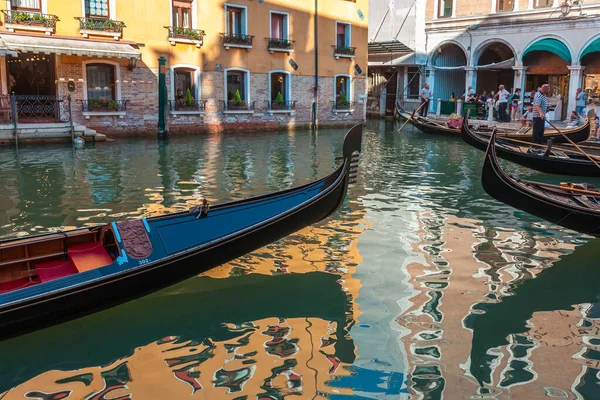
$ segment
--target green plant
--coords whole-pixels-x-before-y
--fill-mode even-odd
[[[285,103],[281,92],[278,92],[278,93],[275,100],[274,101],[275,104],[279,106],[283,106]]]
[[[118,108],[118,103],[116,101],[112,100],[108,100],[107,103],[107,108],[110,110],[117,110]]]
[[[243,104],[240,93],[239,89],[237,89],[234,98],[234,103],[239,106]]]
[[[341,95],[340,102],[338,102],[342,105],[347,105],[349,103],[347,99],[346,93],[344,92],[343,91]]]
[[[186,92],[185,99],[185,105],[189,107],[191,107],[193,106],[195,102],[194,98],[191,93],[191,90],[188,88]]]

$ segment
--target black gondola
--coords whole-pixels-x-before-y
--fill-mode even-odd
[[[586,157],[582,154],[568,151],[559,151],[551,149],[543,148],[545,151],[540,153],[532,152],[530,147],[519,144],[498,135],[498,142],[496,145],[496,153],[499,157],[529,168],[542,172],[554,174],[595,177],[600,177],[600,169]],[[468,121],[465,119],[462,126],[461,135],[465,142],[483,151],[487,149],[490,139],[475,132],[468,126]],[[589,126],[589,120],[586,124]]]
[[[349,130],[344,140],[342,163],[333,173],[315,182],[283,191],[211,207],[206,203],[188,211],[152,218],[112,223],[101,226],[0,241],[0,337],[7,337],[112,306],[136,298],[186,279],[245,254],[328,217],[340,207],[345,198],[348,185],[355,177],[362,136],[362,125],[358,125]]]
[[[576,143],[586,141],[590,138],[590,123],[588,118],[582,126],[570,129],[563,130],[562,134],[553,130],[547,130],[544,135],[544,141],[552,139],[553,143],[568,143],[567,137],[572,141]],[[449,127],[417,115],[406,116],[406,112],[403,112],[404,118],[409,120],[411,124],[422,132],[431,134],[457,136],[461,133],[460,129]],[[531,130],[524,133],[518,133],[518,131],[502,129],[498,129],[497,132],[500,137],[528,142],[532,142],[533,135]],[[472,131],[483,135],[491,135],[491,128],[476,130],[474,126],[470,126]],[[465,115],[463,122],[468,119]]]
[[[584,186],[580,189],[569,185],[565,187],[521,180],[515,178],[505,173],[499,165],[496,155],[496,135],[493,133],[487,148],[482,174],[482,185],[487,193],[492,197],[504,203],[558,225],[583,233],[595,236],[600,236],[600,192],[593,188]]]

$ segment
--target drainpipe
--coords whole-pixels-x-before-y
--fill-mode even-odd
[[[166,59],[163,55],[158,59],[159,63],[158,86],[158,133],[159,137],[165,136],[167,132],[166,127],[166,121],[165,117],[166,113],[166,104],[167,100],[166,85]]]
[[[318,0],[315,0],[314,28],[314,40],[315,62],[314,90],[314,97],[312,107],[313,114],[312,129],[317,129],[317,121],[318,87],[318,73],[319,69],[318,42]]]

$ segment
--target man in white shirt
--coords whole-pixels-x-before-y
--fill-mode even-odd
[[[508,98],[510,94],[507,90],[506,92],[504,85],[499,85],[499,89],[495,97],[498,97],[498,122],[505,122],[506,118],[508,102]]]
[[[430,98],[431,98],[432,94],[429,83],[425,83],[424,87],[421,91],[420,95],[421,99],[421,108],[420,112],[421,116],[426,117],[428,112]]]

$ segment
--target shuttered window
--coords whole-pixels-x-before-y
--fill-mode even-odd
[[[88,99],[116,100],[115,91],[115,66],[108,64],[103,64],[100,63],[96,64],[88,64],[86,68],[87,94]]]
[[[23,9],[41,11],[41,0],[11,0],[11,8],[14,9]]]
[[[173,26],[179,28],[192,29],[192,13],[191,11],[193,0],[173,0],[173,6],[172,10],[173,20]]]

